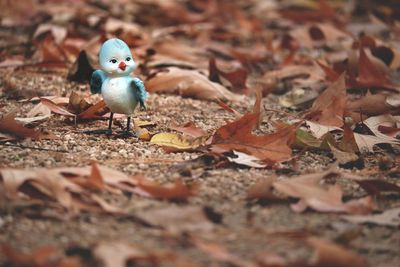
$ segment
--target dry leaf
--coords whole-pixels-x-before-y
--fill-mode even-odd
[[[365,260],[360,256],[352,252],[345,248],[334,243],[317,238],[311,237],[306,240],[308,244],[314,248],[317,258],[316,262],[312,264],[312,267],[366,267],[368,266]]]
[[[360,55],[358,65],[358,76],[356,80],[356,85],[360,87],[364,87],[369,88],[371,87],[384,88],[400,91],[399,87],[392,82],[389,76],[389,74],[381,70],[377,64],[370,59],[366,53],[364,48],[360,48]]]
[[[392,183],[387,182],[383,180],[375,179],[368,179],[366,180],[357,180],[356,182],[369,194],[374,195],[378,195],[382,192],[396,192],[400,193],[400,186],[397,185]]]
[[[215,133],[212,140],[211,149],[215,152],[226,152],[234,150],[251,155],[270,165],[287,160],[291,159],[291,150],[290,146],[295,137],[296,125],[290,125],[278,130],[276,133],[259,136],[252,134],[252,130],[257,126],[259,119],[260,113],[248,113],[236,121],[229,123],[219,128]]]
[[[357,113],[357,116],[353,116],[355,121],[359,121],[361,117],[359,113],[364,114],[370,116],[374,116],[389,113],[393,111],[399,110],[400,104],[393,102],[395,95],[373,94],[368,92],[365,96],[357,100],[353,101],[347,103],[346,107],[349,111]]]
[[[248,154],[233,150],[232,153],[234,154],[231,156],[227,156],[227,159],[231,162],[241,165],[244,165],[249,167],[258,168],[266,168],[268,165],[264,163],[263,163],[256,157],[249,155]]]
[[[346,203],[342,203],[342,189],[337,185],[324,187],[319,184],[324,177],[335,174],[334,172],[328,171],[323,172],[303,175],[295,178],[280,180],[273,183],[273,187],[278,191],[286,195],[300,199],[298,203],[292,206],[292,209],[298,212],[302,212],[308,207],[321,212],[333,212],[356,213],[369,213],[375,208],[371,198],[360,199],[356,201],[350,201]]]
[[[276,180],[276,177],[267,177],[269,178],[262,179],[258,181],[248,188],[246,198],[248,199],[269,200],[282,200],[282,198],[277,197],[273,192],[273,184]]]
[[[341,127],[343,124],[343,117],[346,105],[346,95],[345,74],[342,74],[339,78],[324,91],[314,102],[306,117],[309,120],[327,126],[332,126]]]
[[[23,253],[18,251],[7,245],[2,245],[0,250],[6,259],[4,266],[21,266],[44,267],[84,267],[79,258],[72,256],[65,256],[63,251],[54,247],[50,246],[43,247],[36,249],[29,253]]]
[[[183,151],[190,151],[194,150],[203,145],[208,138],[202,138],[202,137],[194,139],[189,138],[173,133],[158,133],[160,134],[156,134],[151,138],[150,143],[156,144],[163,147],[166,151],[170,152]]]
[[[139,182],[134,178],[117,171],[93,163],[91,167],[67,167],[48,169],[41,168],[24,170],[12,169],[0,169],[1,182],[4,187],[5,196],[10,200],[15,200],[23,196],[28,197],[31,201],[35,200],[48,201],[55,201],[67,210],[72,211],[88,210],[121,214],[125,211],[109,204],[96,194],[93,190],[118,194],[122,192],[129,192],[134,193],[137,191],[136,184]]]
[[[215,58],[211,58],[209,62],[209,77],[211,81],[216,82],[223,84],[220,79],[220,76],[227,80],[228,80],[231,85],[232,89],[232,91],[237,92],[243,92],[247,89],[246,82],[248,74],[246,70],[243,68],[237,68],[233,70],[228,71],[224,71],[218,68],[216,62]]]
[[[104,267],[127,267],[127,262],[144,261],[151,263],[153,263],[159,260],[158,257],[159,257],[156,253],[150,252],[136,245],[126,243],[118,241],[111,242],[102,242],[98,244],[93,248],[93,252],[97,259],[98,259],[102,262]]]
[[[173,121],[169,127],[171,129],[185,134],[190,136],[194,138],[197,138],[203,136],[207,134],[207,132],[202,129],[198,127],[192,122],[188,122],[183,125],[184,126],[179,126]]]
[[[188,70],[172,67],[158,73],[152,78],[144,83],[149,92],[166,93],[177,93],[185,97],[190,97],[207,100],[216,100],[239,101],[244,99],[244,96],[238,95],[231,92],[221,85],[210,81],[207,77],[194,70]]]
[[[387,226],[397,227],[400,226],[400,208],[392,208],[394,209],[389,209],[380,214],[360,215],[351,215],[341,216],[344,220],[349,221],[353,223],[359,223],[363,224],[363,223],[380,225]]]
[[[306,120],[305,122],[314,136],[319,139],[329,132],[334,131],[342,131],[342,129],[338,127],[332,126],[326,126],[315,122],[309,121]]]
[[[11,140],[30,138],[34,140],[47,139],[53,139],[57,138],[54,134],[45,133],[41,131],[29,128],[24,127],[23,125],[17,122],[15,116],[16,112],[15,111],[4,115],[0,120],[0,132],[4,133],[11,136],[12,139],[8,139],[6,140]],[[0,139],[1,141],[1,136]]]
[[[371,135],[369,135],[354,133],[354,137],[360,152],[372,152],[372,154],[375,150],[374,149],[375,145],[382,144],[387,144],[398,145],[400,144],[400,140],[389,137],[386,138],[382,137],[378,137]]]
[[[207,232],[211,231],[214,227],[213,223],[209,221],[203,207],[195,206],[186,206],[182,207],[176,206],[169,206],[163,208],[153,209],[146,211],[142,211],[137,213],[138,216],[145,221],[150,225],[166,228],[165,229],[170,232],[176,234],[189,231],[190,232]]]
[[[200,183],[194,183],[190,186],[185,185],[182,180],[178,179],[175,183],[171,184],[162,185],[156,182],[148,180],[142,178],[138,180],[137,187],[145,192],[154,198],[172,200],[185,200],[190,197],[196,194],[200,186]]]
[[[70,96],[66,107],[64,103],[57,104],[50,99],[44,98],[40,98],[42,104],[49,108],[52,112],[61,115],[69,117],[73,117],[79,119],[85,120],[86,119],[104,119],[103,115],[105,115],[108,111],[105,102],[102,100],[93,105],[87,102],[84,97],[73,92]]]
[[[191,240],[194,245],[199,249],[205,253],[218,260],[219,261],[224,262],[230,265],[240,267],[255,267],[259,266],[259,265],[250,261],[245,260],[230,252],[222,245],[217,243],[213,243],[204,241],[198,238],[192,238]]]

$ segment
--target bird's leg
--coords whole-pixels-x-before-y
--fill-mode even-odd
[[[131,124],[131,116],[128,116],[127,118],[127,122],[126,131],[127,133],[130,132]]]
[[[112,112],[110,112],[109,123],[108,127],[107,134],[110,135],[112,134],[112,129],[113,117],[114,113]]]
[[[137,137],[136,133],[131,131],[131,116],[128,116],[127,119],[127,124],[126,129],[124,133],[124,136],[129,137]]]

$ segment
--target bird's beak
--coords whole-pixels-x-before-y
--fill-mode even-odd
[[[127,65],[122,61],[121,61],[118,67],[123,71],[125,71],[125,69]]]

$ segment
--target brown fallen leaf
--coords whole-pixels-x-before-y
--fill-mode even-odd
[[[5,255],[5,266],[21,266],[44,267],[82,267],[84,266],[81,261],[78,257],[70,256],[65,256],[63,251],[54,247],[50,246],[42,247],[34,250],[29,253],[22,253],[7,245],[2,245],[0,249],[1,254]]]
[[[192,237],[191,242],[200,250],[217,260],[223,262],[227,263],[233,266],[244,267],[255,267],[259,266],[259,265],[250,261],[245,260],[230,252],[221,244],[209,242],[204,241],[198,238]]]
[[[196,194],[199,189],[200,185],[199,183],[194,183],[189,186],[185,185],[182,180],[178,179],[175,183],[171,184],[162,185],[156,182],[148,180],[143,178],[139,178],[138,181],[137,186],[139,189],[144,191],[151,196],[155,198],[161,199],[174,200],[185,200],[190,197]]]
[[[365,49],[361,47],[360,50],[360,54],[358,64],[358,77],[356,78],[354,86],[366,88],[376,87],[379,88],[384,88],[399,91],[400,87],[392,82],[390,78],[388,73],[384,72],[376,63],[371,60],[365,51]]]
[[[382,193],[380,192],[395,192],[400,193],[400,186],[396,185],[396,184],[377,179],[367,179],[365,180],[358,180],[354,181],[357,182],[360,186],[362,188],[369,194],[374,195],[378,195]]]
[[[86,120],[87,119],[103,119],[105,114],[109,112],[103,99],[95,104],[89,104],[83,96],[76,93],[72,92],[69,98],[68,103],[62,103],[58,104],[50,99],[46,98],[40,98],[42,104],[49,108],[52,112],[61,115],[78,119]]]
[[[389,209],[385,211],[380,214],[360,215],[344,215],[340,217],[345,220],[353,223],[368,224],[374,224],[379,225],[396,227],[400,226],[400,208],[392,208],[394,209]]]
[[[287,160],[291,158],[291,152],[290,144],[294,141],[297,125],[290,125],[278,130],[276,133],[259,136],[252,134],[252,130],[256,127],[259,121],[260,113],[248,113],[237,120],[226,124],[218,129],[213,136],[211,146],[212,151],[220,153],[226,152],[234,150],[251,155],[270,165]]]
[[[326,89],[314,102],[307,115],[306,114],[306,119],[326,126],[330,126],[341,127],[343,124],[343,117],[345,110],[347,98],[346,93],[345,74],[342,74],[339,78]]]
[[[273,183],[273,187],[279,192],[294,198],[299,198],[299,202],[291,206],[296,212],[302,212],[308,207],[321,212],[337,212],[357,214],[363,214],[371,212],[375,207],[373,200],[369,197],[351,201],[344,203],[342,200],[342,189],[337,185],[324,187],[319,184],[326,177],[332,175],[337,175],[338,173],[330,171],[318,172],[320,173],[307,174],[294,178],[277,181]]]
[[[197,206],[168,206],[168,207],[146,210],[148,211],[141,211],[137,212],[137,216],[148,223],[149,225],[161,227],[165,229],[171,233],[176,234],[184,232],[208,232],[214,229],[214,225],[208,218],[206,212],[203,207]]]
[[[171,67],[163,71],[159,72],[152,78],[146,81],[145,84],[149,92],[154,93],[176,93],[185,97],[191,97],[201,99],[218,101],[216,100],[238,101],[243,100],[244,96],[232,93],[220,84],[212,82],[205,76],[194,70],[188,70]]]
[[[341,246],[331,242],[317,238],[311,237],[306,240],[307,244],[314,248],[316,256],[317,257],[316,262],[311,265],[313,267],[366,267],[368,266],[365,260],[359,255]]]
[[[206,131],[198,127],[192,122],[188,122],[186,123],[182,126],[178,126],[175,121],[172,121],[171,125],[168,127],[171,129],[185,134],[191,136],[191,137],[196,138],[206,135],[207,133]]]
[[[134,178],[117,171],[93,163],[91,167],[65,167],[49,169],[40,168],[23,170],[6,168],[0,169],[1,184],[4,188],[5,196],[8,200],[14,201],[22,197],[27,197],[31,201],[54,202],[68,211],[73,212],[78,212],[82,210],[89,210],[95,212],[102,212],[118,214],[124,214],[124,210],[109,204],[100,197],[96,192],[98,191],[119,194],[123,192],[129,192],[134,193],[138,190],[136,184],[139,182]]]
[[[163,253],[151,251],[140,246],[126,243],[121,241],[111,241],[107,242],[102,242],[95,245],[93,249],[93,253],[96,258],[102,262],[104,267],[125,267],[128,261],[132,263],[137,262],[148,262],[152,264],[161,261],[166,258],[169,258],[174,255],[167,253]]]
[[[247,88],[246,83],[247,78],[248,74],[246,70],[243,68],[237,68],[233,70],[229,71],[224,71],[219,68],[217,66],[215,58],[211,58],[209,62],[209,77],[211,81],[221,83],[220,76],[225,79],[228,80],[232,87],[232,91],[235,92],[245,92]]]
[[[8,135],[2,138],[0,135],[0,141],[8,141],[29,138],[34,140],[49,139],[54,139],[58,137],[50,133],[46,133],[42,131],[28,128],[17,122],[15,116],[17,112],[14,111],[4,115],[0,119],[0,132]]]
[[[280,14],[284,17],[297,22],[322,21],[326,21],[335,20],[338,15],[332,7],[329,2],[325,0],[320,0],[317,4],[315,8],[311,8],[308,6],[304,6],[303,8],[291,9],[286,9],[280,10]]]
[[[362,118],[360,114],[364,114],[368,116],[375,116],[384,114],[388,113],[395,114],[399,113],[400,105],[399,103],[392,103],[391,101],[396,95],[376,94],[372,94],[368,92],[365,96],[361,98],[354,101],[349,101],[346,106],[346,108],[348,111],[356,113],[356,115],[352,116],[354,121],[357,122]]]
[[[272,176],[274,177],[269,177],[258,181],[248,188],[246,196],[246,199],[253,200],[251,199],[264,200],[271,200],[273,201],[278,200],[282,200],[283,199],[279,197],[273,193],[273,184],[276,180],[276,177]]]

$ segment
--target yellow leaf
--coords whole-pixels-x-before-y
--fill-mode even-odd
[[[156,144],[163,147],[168,151],[170,152],[175,151],[181,151],[192,150],[197,148],[204,143],[204,138],[189,139],[177,134],[173,133],[160,133],[153,136],[150,141],[151,143]]]
[[[135,125],[135,132],[140,140],[146,141],[150,141],[152,135],[147,129],[143,128],[140,127]]]

